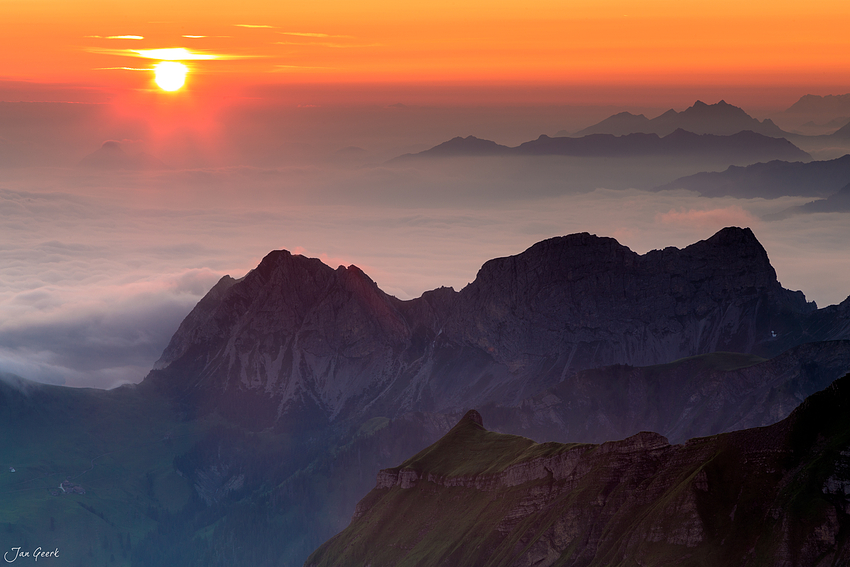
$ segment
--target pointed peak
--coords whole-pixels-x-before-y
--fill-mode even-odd
[[[462,423],[467,422],[475,423],[483,428],[483,419],[480,413],[476,409],[471,409],[462,417],[458,424]]]

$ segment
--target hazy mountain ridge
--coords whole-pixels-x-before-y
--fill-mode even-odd
[[[808,94],[802,97],[783,112],[790,114],[821,114],[840,115],[843,113],[850,113],[850,94],[836,95],[828,95],[824,96]]]
[[[656,188],[657,190],[678,189],[688,189],[709,197],[733,196],[740,198],[751,198],[755,197],[774,198],[788,195],[826,197],[834,194],[850,182],[850,154],[839,158],[825,161],[797,162],[790,162],[778,160],[750,165],[745,167],[731,166],[723,172],[703,172],[680,178]]]
[[[217,410],[243,421],[248,413],[257,427],[265,427],[286,417],[319,424],[356,415],[393,416],[411,410],[437,412],[457,409],[467,403],[513,405],[558,383],[574,371],[613,364],[652,365],[707,352],[733,351],[772,356],[804,342],[850,338],[850,302],[818,311],[801,293],[782,289],[763,249],[750,230],[731,228],[681,250],[669,248],[638,255],[612,239],[579,234],[543,241],[519,255],[487,261],[474,281],[459,293],[445,287],[406,302],[387,295],[357,267],[331,269],[320,262],[280,251],[269,254],[258,267],[240,281],[224,280],[204,299],[177,332],[145,383],[170,391],[200,411]]]
[[[635,115],[628,112],[621,112],[578,132],[573,136],[585,136],[593,134],[608,134],[619,136],[636,133],[656,134],[660,136],[666,136],[680,129],[699,134],[708,134],[726,136],[743,131],[750,131],[770,137],[783,137],[787,134],[769,119],[760,121],[752,117],[743,110],[722,100],[710,105],[698,100],[692,106],[681,112],[671,109],[652,119],[646,118],[643,114]]]
[[[349,527],[319,548],[306,562],[307,566],[342,565],[503,565],[522,566],[639,564],[643,565],[768,564],[778,566],[838,565],[850,559],[846,530],[850,523],[850,377],[843,378],[808,399],[787,418],[776,425],[692,440],[684,445],[670,445],[663,436],[643,432],[625,440],[597,445],[537,444],[525,438],[492,433],[484,429],[480,414],[471,410],[444,438],[399,465],[379,473],[376,487],[359,504]]]
[[[578,138],[541,135],[538,139],[522,143],[516,147],[505,146],[471,136],[465,138],[457,137],[422,152],[400,156],[392,161],[407,161],[411,159],[483,156],[551,156],[606,157],[691,157],[706,160],[719,160],[728,163],[750,163],[775,159],[798,160],[810,160],[811,156],[784,138],[771,137],[748,130],[739,130],[730,134],[698,134],[679,128],[663,136],[653,133],[630,133],[619,136],[605,133],[590,134]]]

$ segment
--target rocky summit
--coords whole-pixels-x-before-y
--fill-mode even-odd
[[[691,440],[683,445],[672,445],[659,434],[643,432],[621,441],[598,445],[543,443],[486,431],[478,412],[470,412],[444,437],[397,467],[380,471],[375,488],[358,505],[348,528],[319,548],[305,563],[309,567],[369,565],[376,567],[465,565],[519,567],[637,565],[653,566],[768,565],[776,567],[846,565],[850,558],[850,412],[850,375],[808,399],[785,420],[773,426]]]
[[[614,240],[583,233],[541,241],[519,255],[487,261],[472,283],[459,292],[444,287],[405,302],[385,293],[357,266],[330,268],[320,261],[278,250],[267,255],[258,267],[239,280],[225,276],[185,319],[146,381],[147,386],[170,392],[184,404],[187,412],[216,412],[256,429],[286,422],[318,427],[352,416],[394,416],[407,411],[450,411],[467,405],[514,405],[559,383],[577,371],[611,364],[652,365],[705,353],[728,351],[770,357],[805,342],[850,338],[850,301],[819,310],[800,293],[782,289],[765,251],[749,229],[729,228],[683,249],[668,248],[639,255]]]

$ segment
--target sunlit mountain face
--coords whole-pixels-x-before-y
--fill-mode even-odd
[[[596,2],[314,2],[296,6],[264,1],[4,0],[0,24],[0,231],[0,468],[2,551],[14,560],[74,565],[301,565],[321,546],[316,564],[400,564],[409,556],[487,561],[451,539],[462,527],[425,522],[430,551],[451,548],[456,555],[419,554],[404,537],[378,541],[400,552],[379,557],[323,544],[346,528],[383,469],[395,469],[444,436],[473,405],[492,433],[567,444],[617,442],[646,430],[668,439],[651,451],[681,456],[679,474],[705,467],[709,489],[685,479],[668,487],[694,492],[693,536],[661,535],[678,515],[652,515],[657,527],[609,532],[651,535],[686,551],[569,543],[589,565],[619,560],[656,564],[693,557],[794,565],[847,562],[844,443],[839,422],[805,429],[817,443],[804,452],[799,437],[771,439],[774,455],[751,477],[765,480],[790,462],[814,473],[774,486],[806,498],[765,491],[746,513],[769,510],[775,524],[725,545],[722,517],[746,505],[712,485],[750,446],[714,465],[702,452],[676,448],[690,439],[770,426],[787,433],[794,408],[850,370],[848,363],[850,97],[847,4],[714,3],[710,8],[615,0]],[[413,492],[394,491],[377,521],[389,524],[437,505],[423,501],[403,510],[390,503]],[[469,475],[499,470],[508,453],[483,444]],[[561,541],[522,556],[541,565],[561,560]],[[505,526],[465,523],[488,543]],[[751,432],[705,444],[722,452]],[[613,472],[603,496],[623,489]],[[515,543],[549,532],[518,531]]]

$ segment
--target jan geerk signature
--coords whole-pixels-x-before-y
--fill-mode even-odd
[[[13,547],[11,550],[4,553],[4,560],[8,563],[13,563],[19,558],[27,558],[37,561],[41,558],[58,558],[59,554],[59,550],[58,547],[53,550],[45,550],[40,546],[31,552],[29,551],[22,551],[22,547]]]

